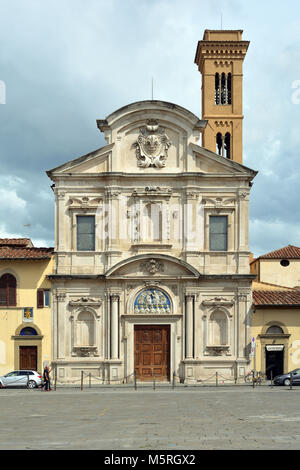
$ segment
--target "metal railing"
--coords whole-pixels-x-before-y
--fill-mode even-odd
[[[125,384],[132,385],[134,390],[137,390],[138,386],[137,375],[135,371],[128,375],[123,377],[111,378],[109,375],[105,377],[96,376],[90,372],[82,370],[80,372],[80,377],[72,380],[64,381],[58,380],[57,375],[57,368],[53,367],[54,377],[54,388],[55,392],[58,385],[64,386],[69,385],[78,385],[81,391],[85,388],[91,389],[95,384],[97,385],[114,386],[119,385],[121,386]],[[199,386],[197,387],[209,386],[220,387],[228,385],[235,385],[240,386],[243,382],[243,378],[238,378],[236,375],[232,376],[225,376],[219,372],[215,372],[210,376],[190,382],[177,375],[174,371],[170,378],[169,384],[173,390],[180,385],[184,383],[184,387],[192,387]],[[158,378],[154,373],[152,381],[142,383],[144,388],[148,384],[151,388],[151,383],[154,391],[162,385],[158,382]],[[254,388],[262,383],[253,376],[253,379],[247,383]],[[273,386],[273,382],[271,379],[271,386]],[[165,388],[167,384],[162,384]],[[292,377],[291,379],[291,388],[292,386]]]

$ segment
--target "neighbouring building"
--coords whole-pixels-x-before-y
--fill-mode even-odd
[[[249,194],[256,172],[242,165],[242,66],[249,42],[242,40],[242,31],[206,31],[198,45],[195,60],[203,77],[202,93],[203,119],[177,104],[155,100],[138,102],[122,107],[96,124],[104,134],[107,145],[46,172],[52,181],[55,198],[55,260],[53,274],[49,275],[53,290],[53,361],[57,368],[58,381],[67,383],[78,380],[82,370],[100,379],[122,380],[136,372],[138,380],[170,380],[174,373],[180,381],[193,382],[214,376],[216,371],[228,378],[242,378],[250,366],[252,279],[249,266],[248,213]]]
[[[269,379],[274,376],[300,367],[300,248],[292,245],[287,246],[263,255],[251,261],[251,272],[256,275],[256,279],[253,283],[253,300],[252,331],[256,354],[252,359],[252,368],[266,373]]]
[[[253,302],[252,331],[256,346],[256,353],[252,363],[252,368],[266,373],[268,379],[300,367],[300,290],[294,288],[290,288],[265,283],[253,282]]]
[[[260,256],[252,260],[250,264],[251,273],[255,274],[257,282],[263,282],[289,287],[300,287],[300,247],[289,245],[279,249]]]
[[[35,248],[30,239],[0,239],[0,376],[10,371],[21,369],[30,369],[42,372],[45,363],[50,363],[52,358],[51,331],[51,283],[47,277],[52,271],[53,258],[52,254],[53,248]]]

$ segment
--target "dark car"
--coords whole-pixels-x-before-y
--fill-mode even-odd
[[[281,385],[290,386],[291,382],[291,373],[292,375],[292,385],[300,385],[300,369],[296,369],[292,371],[285,374],[283,374],[279,375],[274,378],[274,385]]]

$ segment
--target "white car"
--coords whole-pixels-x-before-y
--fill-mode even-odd
[[[41,374],[36,371],[28,370],[16,370],[18,371],[13,371],[5,375],[0,377],[0,388],[13,387],[27,387],[31,389],[41,386],[43,382]]]

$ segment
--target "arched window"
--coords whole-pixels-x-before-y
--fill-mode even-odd
[[[227,131],[224,137],[219,131],[216,136],[216,153],[221,156],[223,156],[229,159],[230,159],[231,151],[231,134]]]
[[[216,153],[218,153],[218,155],[222,156],[223,150],[223,140],[222,135],[219,131],[216,136]]]
[[[277,325],[273,325],[267,329],[266,334],[271,334],[269,335],[278,334],[284,334],[283,330],[282,329],[282,328]]]
[[[16,279],[13,275],[9,274],[5,274],[1,276],[0,281],[0,306],[16,306]]]
[[[227,77],[227,104],[231,104],[232,100],[231,102],[232,92],[232,86],[231,73],[229,73]]]
[[[219,105],[220,103],[220,80],[219,73],[216,73],[215,76],[215,104]]]
[[[226,77],[225,73],[222,73],[221,78],[221,104],[226,104],[226,93]]]
[[[22,329],[20,333],[20,336],[32,336],[37,335],[37,333],[35,329],[31,327],[26,327]]]
[[[226,158],[230,159],[230,134],[228,131],[225,135],[224,143],[225,155]]]
[[[91,312],[82,312],[78,315],[77,322],[77,346],[94,346],[94,318]]]
[[[232,100],[232,77],[231,72],[227,74],[223,72],[222,74],[216,73],[215,76],[215,104],[218,105],[226,105],[231,104]]]

